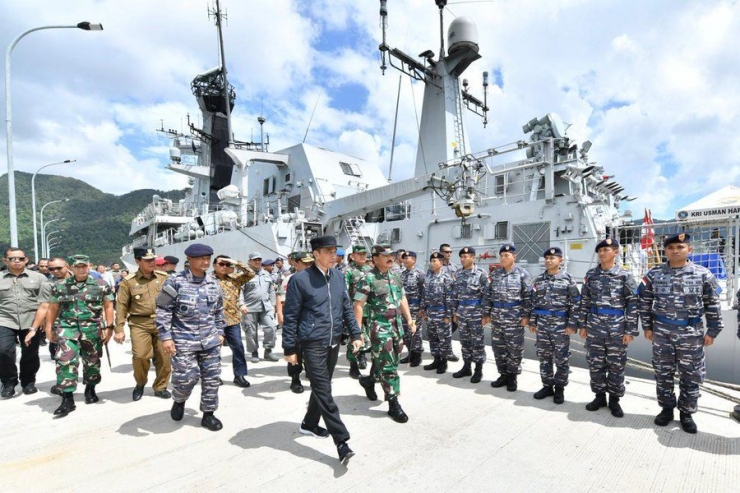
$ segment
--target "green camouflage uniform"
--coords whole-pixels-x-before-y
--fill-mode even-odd
[[[365,301],[366,325],[369,329],[373,364],[372,376],[375,381],[380,383],[385,395],[387,401],[400,394],[400,380],[397,370],[400,349],[402,349],[404,331],[400,307],[404,294],[403,284],[399,276],[389,271],[383,274],[376,268],[372,268],[361,280],[354,297],[355,301]]]
[[[60,304],[58,324],[55,328],[58,346],[56,358],[57,385],[64,392],[75,392],[77,385],[79,356],[83,361],[83,384],[97,385],[100,381],[100,356],[102,352],[102,341],[101,332],[105,324],[103,313],[103,300],[113,301],[114,297],[111,287],[103,281],[90,276],[83,282],[77,283],[73,275],[53,287],[50,302]]]
[[[353,262],[347,270],[345,274],[345,279],[350,300],[354,300],[355,295],[360,282],[365,275],[371,270],[370,266],[366,264],[361,266]],[[365,342],[363,347],[356,353],[354,353],[350,344],[347,345],[347,360],[351,363],[358,363],[357,356],[361,353],[366,353],[371,351],[370,336],[368,321],[368,316],[367,305],[363,310],[363,323],[361,327],[362,334]],[[345,332],[349,334],[349,329],[345,327]]]

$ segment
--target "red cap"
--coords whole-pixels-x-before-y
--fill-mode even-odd
[[[167,263],[167,261],[162,257],[157,257],[155,260],[155,265],[157,266],[161,266]]]

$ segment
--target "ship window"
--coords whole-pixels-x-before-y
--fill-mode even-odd
[[[494,191],[495,195],[504,195],[505,191],[506,181],[506,175],[496,175],[495,178],[494,187],[495,185],[495,189]]]
[[[391,231],[391,243],[398,243],[401,241],[401,237],[400,228],[393,228]]]
[[[501,221],[496,223],[495,228],[495,238],[500,240],[507,239],[508,235],[508,221]]]
[[[469,224],[463,224],[461,228],[461,238],[468,238],[468,239],[472,237],[472,224],[467,223]]]
[[[271,194],[275,192],[275,186],[276,180],[274,176],[271,176],[263,180],[263,195],[267,195]]]
[[[292,173],[286,173],[285,176],[285,184],[289,184],[292,183]]]
[[[344,174],[351,176],[355,176],[360,177],[362,176],[358,165],[344,162],[339,163]]]
[[[294,195],[296,196],[289,197],[288,200],[288,212],[292,213],[296,211],[294,210],[300,208],[301,200],[301,195]]]

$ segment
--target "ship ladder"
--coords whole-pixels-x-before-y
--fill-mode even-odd
[[[455,102],[456,112],[453,121],[453,125],[454,135],[459,153],[457,157],[465,156],[467,152],[465,144],[465,140],[463,120],[463,113],[462,96],[459,85],[459,80],[456,76],[454,79]]]
[[[368,251],[370,251],[370,247],[367,243],[364,236],[360,232],[359,230],[364,223],[364,219],[360,217],[354,217],[344,221],[344,226],[345,232],[350,241],[350,246],[359,245],[364,245]]]

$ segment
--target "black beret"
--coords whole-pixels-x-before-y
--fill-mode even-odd
[[[674,243],[679,243],[690,244],[691,235],[684,233],[678,233],[680,234],[675,234],[667,237],[664,241],[664,247]]]
[[[558,247],[552,247],[548,249],[543,253],[543,257],[552,256],[558,256],[562,257],[564,255],[563,254],[562,250]]]
[[[606,247],[619,248],[619,244],[617,240],[610,238],[606,238],[597,244],[595,250],[597,253],[600,248]]]
[[[184,252],[187,257],[196,257],[209,256],[213,255],[214,251],[210,246],[203,244],[198,243],[194,243],[189,246]]]
[[[432,260],[436,259],[441,260],[441,261],[445,259],[445,256],[440,252],[435,252],[430,255],[430,260]]]
[[[516,253],[516,248],[514,244],[505,244],[501,246],[499,250],[499,254],[504,253],[502,252]]]
[[[406,251],[402,256],[403,258],[410,257],[417,258],[417,253],[412,251]]]
[[[168,263],[175,265],[177,265],[179,262],[180,261],[178,257],[172,256],[165,256],[164,258],[167,262]]]
[[[463,248],[462,248],[459,253],[459,256],[462,256],[464,254],[475,254],[476,252],[474,248],[472,247],[467,246]]]

